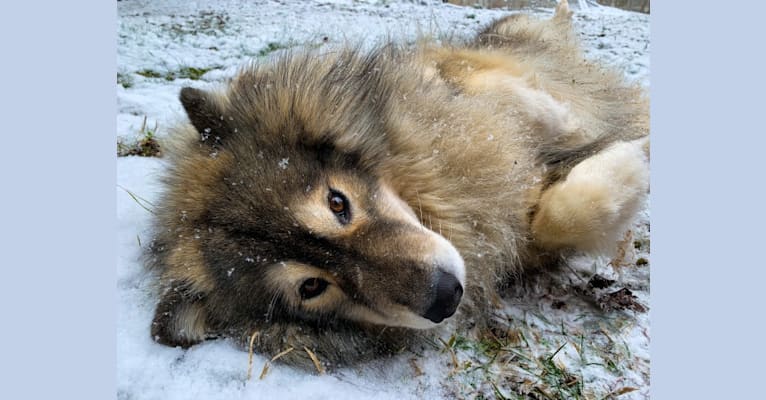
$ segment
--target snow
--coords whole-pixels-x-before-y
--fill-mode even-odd
[[[412,41],[419,35],[463,37],[475,33],[478,28],[508,11],[461,7],[434,1],[377,1],[325,0],[319,1],[171,0],[166,1],[126,0],[118,3],[118,31],[117,138],[135,141],[145,120],[159,138],[165,137],[168,128],[185,116],[177,95],[183,86],[212,87],[236,72],[237,68],[254,57],[266,57],[289,46],[315,46],[361,42],[367,46],[389,38]],[[155,344],[148,335],[156,299],[149,275],[144,271],[140,259],[141,249],[150,242],[151,205],[157,202],[164,161],[158,158],[122,157],[117,159],[117,208],[118,230],[117,289],[118,302],[117,351],[118,362],[117,389],[119,399],[171,399],[195,397],[209,399],[263,398],[364,398],[383,399],[450,398],[453,394],[468,396],[480,389],[493,396],[478,373],[451,374],[453,367],[449,351],[434,351],[414,360],[404,356],[319,377],[276,364],[270,366],[264,379],[258,379],[268,359],[256,353],[253,362],[253,377],[247,381],[248,354],[226,340],[211,341],[185,350]],[[604,260],[582,257],[571,261],[571,272],[543,278],[528,292],[507,300],[504,312],[527,337],[540,336],[547,345],[528,349],[531,354],[542,356],[567,343],[552,360],[558,365],[582,377],[584,398],[598,398],[626,386],[640,389],[619,398],[649,398],[649,322],[647,313],[599,314],[582,301],[565,294],[564,288],[597,272],[631,290],[645,306],[649,304],[648,281],[649,267],[613,269]],[[648,16],[589,4],[573,17],[588,56],[622,69],[628,78],[649,87],[649,39]],[[636,224],[635,240],[648,242],[648,209]],[[460,362],[481,358],[469,350],[460,349],[455,352]],[[604,369],[605,358],[614,357],[618,374]],[[182,71],[191,68],[206,70],[197,80]],[[577,351],[581,334],[590,353]],[[552,299],[565,301],[565,309],[552,308]],[[553,10],[534,10],[538,15],[550,16]],[[648,244],[638,254],[648,258]],[[535,376],[518,369],[515,376]],[[148,70],[160,77],[139,75]],[[509,388],[497,385],[507,396]],[[279,167],[288,168],[287,158]]]

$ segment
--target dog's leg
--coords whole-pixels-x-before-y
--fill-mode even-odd
[[[566,0],[561,0],[558,5],[552,18],[543,20],[521,13],[513,14],[496,20],[476,36],[475,43],[480,47],[507,48],[513,51],[538,51],[542,48],[553,51],[557,51],[572,48],[574,36],[572,29],[572,13]]]
[[[641,206],[648,191],[649,180],[648,159],[648,137],[629,142],[620,142],[613,144],[594,156],[588,158],[573,167],[565,179],[552,185],[542,195],[532,222],[532,232],[539,245],[548,249],[571,248],[583,251],[609,254],[614,250],[616,242],[621,238]]]
[[[555,10],[554,20],[555,19],[567,21],[571,20],[573,14],[568,5],[568,0],[560,0]]]

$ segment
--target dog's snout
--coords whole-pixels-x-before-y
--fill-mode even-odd
[[[434,295],[434,300],[423,316],[428,319],[436,323],[439,323],[454,314],[460,302],[463,292],[463,288],[459,280],[452,274],[439,270],[436,275]]]

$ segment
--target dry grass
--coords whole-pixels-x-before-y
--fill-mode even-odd
[[[325,374],[325,370],[323,366],[321,364],[319,360],[313,351],[304,346],[304,351],[308,354],[315,366],[319,374],[321,375]]]
[[[260,373],[259,380],[265,379],[264,378],[268,372],[272,363],[276,361],[280,358],[288,354],[294,350],[294,347],[289,347],[289,348],[281,352],[274,356],[271,360],[267,360],[263,367],[261,374]]]
[[[254,342],[256,338],[260,333],[260,331],[254,331],[250,338],[249,342],[248,359],[248,368],[247,373],[246,380],[250,380],[252,373],[253,362],[254,348]]]
[[[445,388],[449,397],[471,399],[648,399],[649,361],[643,348],[637,347],[631,337],[643,334],[648,339],[646,309],[629,304],[620,307],[619,302],[605,310],[599,303],[609,294],[633,292],[645,302],[648,297],[648,267],[634,263],[615,268],[606,260],[584,262],[540,277],[531,285],[535,288],[505,298],[502,308],[498,310],[492,326],[471,332],[455,333],[448,340],[441,339],[445,368]],[[648,231],[640,227],[634,234],[644,244],[628,257],[648,258]],[[606,274],[614,279],[603,279],[599,274]],[[589,285],[596,285],[589,291],[581,290]]]
[[[153,208],[154,204],[124,187],[120,185],[117,186],[124,191],[141,207],[150,213],[154,214]],[[140,238],[139,240],[139,247],[140,245]]]
[[[162,154],[160,149],[160,145],[155,136],[158,128],[158,123],[155,123],[154,129],[147,129],[147,117],[145,116],[141,127],[138,133],[138,139],[126,143],[122,138],[117,141],[117,156],[132,156],[155,157],[160,157]]]

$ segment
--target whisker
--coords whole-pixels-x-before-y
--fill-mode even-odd
[[[420,221],[422,225],[424,221],[423,215],[422,206],[419,196],[419,193],[416,189],[416,196],[418,203],[419,210],[420,216]]]
[[[272,296],[270,303],[269,301],[269,306],[266,313],[266,321],[271,322],[271,320],[276,304],[277,300],[279,296],[278,292]]]

